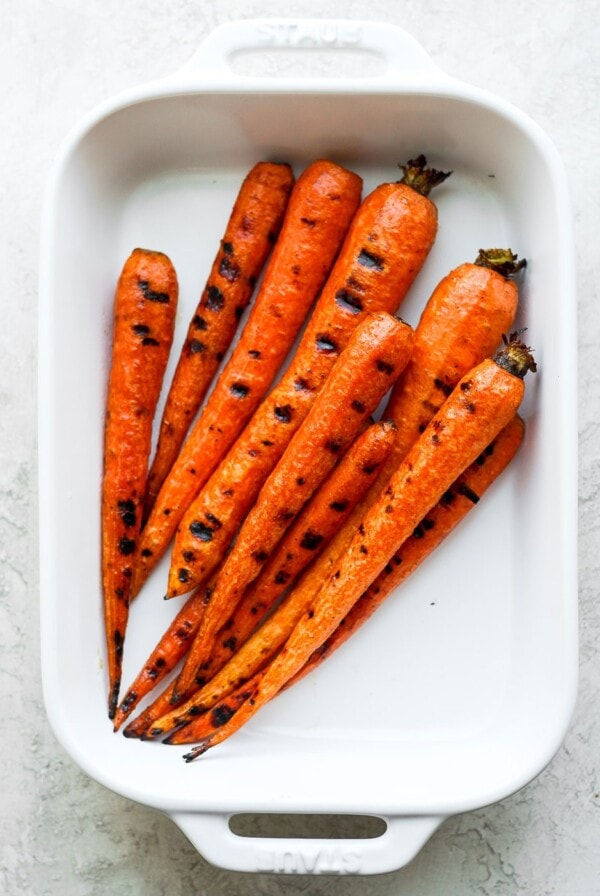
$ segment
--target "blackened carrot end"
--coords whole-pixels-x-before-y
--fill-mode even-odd
[[[507,279],[514,277],[519,271],[526,267],[527,263],[525,258],[518,260],[518,255],[514,254],[510,249],[492,248],[487,250],[481,249],[474,263],[478,266],[487,268],[495,271]]]
[[[117,711],[119,701],[120,679],[113,683],[110,691],[108,703],[108,716],[111,721],[115,718]]]
[[[398,165],[403,172],[403,176],[400,181],[424,196],[428,196],[432,189],[446,180],[452,172],[444,172],[431,168],[427,168],[427,163],[425,155],[421,154],[415,159],[410,160],[404,165]]]
[[[528,371],[536,372],[537,366],[535,361],[531,353],[531,349],[522,342],[519,337],[523,330],[517,330],[508,337],[503,336],[503,340],[505,347],[495,356],[494,360],[496,364],[516,376],[523,378]]]
[[[194,760],[202,755],[209,749],[210,745],[209,743],[205,743],[197,746],[187,753],[183,755],[183,758],[186,763],[188,763]]]

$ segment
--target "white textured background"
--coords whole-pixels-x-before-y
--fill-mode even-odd
[[[593,896],[600,893],[600,758],[598,557],[600,377],[600,311],[597,297],[600,171],[599,84],[600,29],[598,4],[590,0],[551,3],[544,0],[457,0],[454,9],[439,0],[345,0],[303,0],[287,3],[214,0],[4,0],[0,44],[0,242],[2,281],[0,377],[0,694],[3,722],[0,747],[0,891],[7,896],[83,896],[312,893],[435,896]],[[501,95],[528,112],[552,137],[569,168],[578,259],[580,415],[580,572],[581,650],[580,696],[573,723],[564,745],[548,768],[530,785],[501,803],[448,820],[409,866],[400,871],[367,879],[252,876],[225,872],[207,865],[168,818],[110,793],[81,773],[57,744],[47,724],[42,703],[39,672],[36,457],[36,373],[38,232],[42,189],[50,162],[67,131],[96,103],[126,87],[175,70],[191,55],[201,38],[217,24],[237,18],[283,14],[290,16],[369,18],[393,22],[411,31],[446,72]]]

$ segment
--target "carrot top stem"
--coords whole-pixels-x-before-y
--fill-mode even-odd
[[[494,358],[496,364],[519,378],[523,378],[528,371],[535,372],[537,368],[536,363],[532,356],[530,348],[523,343],[519,338],[522,330],[517,330],[508,337],[503,336],[504,348],[498,352]]]
[[[400,181],[424,196],[428,196],[432,188],[446,180],[452,172],[444,172],[431,168],[427,168],[427,163],[425,155],[421,154],[415,159],[410,160],[404,165],[398,165],[403,172],[403,176]]]
[[[509,249],[493,248],[488,250],[481,249],[474,263],[479,266],[493,270],[508,279],[514,276],[527,265],[527,260],[523,258],[517,262],[518,256]]]

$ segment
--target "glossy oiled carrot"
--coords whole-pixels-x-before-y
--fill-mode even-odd
[[[292,580],[327,542],[333,532],[346,518],[369,487],[392,445],[395,433],[394,425],[385,421],[370,426],[353,444],[296,520],[257,580],[248,590],[232,618],[217,636],[215,652],[211,657],[207,678],[222,666],[235,647],[243,642]],[[115,717],[115,731],[119,728],[142,699],[173,670],[186,653],[198,629],[213,584],[207,588],[197,589],[174,618],[124,696]],[[158,707],[153,704],[152,712],[157,710],[156,719],[171,709],[172,689],[168,699]],[[128,736],[142,733],[152,720],[148,715],[146,724],[137,721],[128,732]]]
[[[370,492],[302,579],[300,586],[307,594],[318,589],[350,542],[365,511],[375,500],[415,441],[459,380],[467,371],[493,353],[501,342],[502,334],[511,330],[518,306],[518,286],[513,277],[525,265],[509,249],[481,250],[476,262],[459,265],[439,282],[425,306],[416,329],[412,356],[393,388],[384,414],[395,422],[398,432],[391,452]]]
[[[493,360],[487,359],[464,376],[419,438],[376,502],[367,512],[346,552],[340,557],[336,569],[324,582],[314,602],[304,613],[280,652],[271,662],[250,696],[230,719],[186,758],[192,759],[231,736],[291,679],[335,630],[361,595],[384,569],[400,546],[459,476],[485,449],[516,413],[524,394],[523,378],[528,370],[536,369],[531,355],[523,344],[515,340]]]
[[[153,420],[172,341],[178,295],[177,277],[171,261],[162,253],[136,248],[125,263],[118,281],[114,302],[114,322],[112,340],[112,359],[108,387],[104,439],[104,466],[102,486],[102,583],[107,649],[107,663],[109,683],[108,709],[110,719],[114,716],[119,694],[124,642],[129,610],[132,569],[137,549],[147,475]]]
[[[243,181],[199,302],[192,316],[163,410],[155,454],[149,471],[145,503],[145,514],[147,518],[162,484],[176,459],[187,432],[201,404],[236,331],[241,316],[248,304],[269,252],[279,233],[285,210],[294,181],[294,175],[289,165],[260,161],[252,168]]]
[[[211,708],[178,728],[172,731],[170,735],[163,739],[162,743],[174,745],[197,743],[206,739],[222,726],[227,723],[244,703],[251,698],[262,677],[265,674],[263,670],[256,673],[246,682],[240,685]]]
[[[132,586],[135,595],[168,546],[185,511],[240,433],[269,388],[329,273],[360,200],[362,181],[357,175],[331,162],[323,160],[311,164],[298,179],[291,194],[281,231],[264,275],[262,283],[240,338],[160,491],[141,536],[141,545]]]
[[[220,563],[242,521],[254,502],[261,487],[310,409],[334,362],[363,316],[370,311],[396,312],[429,253],[437,232],[437,212],[434,204],[424,194],[446,176],[427,167],[424,158],[406,165],[404,182],[380,185],[362,203],[292,361],[280,382],[262,404],[227,456],[188,509],[178,529],[173,550],[167,593],[172,597],[202,583]]]
[[[240,599],[246,586],[257,577],[271,552],[294,518],[331,470],[340,454],[347,449],[408,361],[412,346],[413,329],[386,312],[369,314],[356,329],[334,366],[331,373],[304,422],[290,442],[279,463],[261,490],[256,503],[247,517],[220,571],[198,631],[176,684],[175,698],[184,696],[193,685],[212,652],[215,636]]]
[[[515,456],[523,440],[525,427],[523,420],[517,414],[504,428],[496,438],[458,478],[420,522],[414,531],[393,555],[382,571],[357,601],[335,630],[313,654],[302,668],[288,683],[289,686],[310,672],[347,640],[361,626],[365,623],[391,592],[399,586],[442,542],[474,507]]]
[[[457,479],[399,548],[383,570],[340,623],[333,633],[289,682],[286,687],[315,667],[365,621],[391,590],[395,588],[426,559],[467,513],[506,467],[520,446],[523,434],[523,423],[517,415]],[[186,704],[175,708],[171,706],[173,686],[153,704],[149,711],[132,723],[132,736],[140,736],[152,729],[154,738],[183,724],[187,725],[177,739],[169,742],[194,743],[209,733],[208,726],[219,727],[227,721],[222,706],[238,709],[241,703],[237,696],[250,690],[258,670],[262,669],[283,645],[295,626],[314,600],[314,589],[295,588],[274,612],[231,657],[225,666],[212,676]],[[209,709],[217,711],[213,717]]]
[[[142,699],[148,694],[173,670],[185,655],[197,632],[207,601],[207,590],[203,589],[194,593],[176,615],[147,659],[142,668],[126,692],[116,712],[114,719],[114,730],[117,731]],[[168,711],[168,703],[162,712]]]
[[[452,485],[396,552],[379,575],[357,601],[330,636],[309,658],[305,665],[283,686],[284,691],[315,669],[365,623],[386,598],[431,554],[475,506],[487,490],[511,461],[521,444],[524,432],[524,422],[517,415],[504,428],[497,437]],[[172,732],[163,742],[170,744],[191,744],[204,740],[229,721],[245,701],[251,697],[260,679],[265,673],[264,669],[233,690],[211,708]]]
[[[267,561],[260,574],[247,589],[233,613],[217,634],[208,666],[203,675],[207,680],[224,665],[231,655],[248,637],[303,569],[318,555],[367,491],[392,447],[396,429],[393,423],[385,421],[373,424],[359,436],[295,520]]]

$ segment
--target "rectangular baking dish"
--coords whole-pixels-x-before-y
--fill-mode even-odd
[[[55,734],[72,759],[93,778],[120,794],[168,813],[209,861],[230,869],[316,873],[377,873],[405,865],[446,817],[504,798],[531,780],[551,759],[564,737],[575,701],[577,664],[575,299],[572,239],[565,173],[553,145],[534,123],[512,105],[444,74],[406,32],[377,22],[246,20],[218,27],[184,68],[159,82],[135,88],[91,112],[66,141],[49,179],[42,229],[40,298],[39,419],[42,663],[45,704]],[[235,737],[189,766],[182,761],[182,748],[132,741],[113,734],[107,718],[99,564],[99,512],[103,418],[114,288],[123,261],[136,245],[168,252],[180,279],[178,346],[204,282],[240,182],[253,163],[264,158],[287,159],[299,171],[314,158],[331,157],[361,173],[366,193],[380,181],[398,179],[397,165],[420,153],[453,176],[434,194],[440,220],[438,240],[401,313],[413,325],[436,282],[452,268],[490,246],[507,246],[528,260],[517,324],[526,328],[540,371],[527,379],[525,444],[513,465],[463,524],[361,631],[319,670],[266,707]],[[242,812],[359,814],[380,816],[388,825],[382,837],[332,840],[240,837],[229,828],[230,817]],[[362,77],[246,75],[236,70],[243,53],[284,49],[369,53],[378,71]],[[164,565],[133,605],[125,652],[124,684],[131,680],[180,604],[163,600]]]

